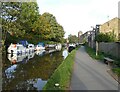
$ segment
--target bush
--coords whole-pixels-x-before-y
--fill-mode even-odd
[[[105,33],[99,33],[95,38],[96,41],[101,42],[114,42],[118,39],[116,39],[116,34],[115,36],[114,32],[111,32],[107,33],[103,34]]]

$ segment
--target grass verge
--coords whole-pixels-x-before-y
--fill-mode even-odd
[[[95,51],[95,50],[87,46],[84,47],[86,47],[86,51],[93,59],[102,60],[104,59],[104,55],[101,53],[99,51],[97,57]]]
[[[74,61],[73,63],[76,51],[78,48],[77,48],[71,52],[68,56],[62,63],[55,71],[48,81],[46,85],[43,87],[43,90],[59,90],[57,91],[63,90],[67,90],[69,87],[71,77]],[[57,82],[59,85],[57,88],[55,85]]]
[[[116,76],[119,76],[120,78],[120,68],[113,68],[112,71],[118,75]]]

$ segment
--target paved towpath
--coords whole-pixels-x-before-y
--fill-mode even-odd
[[[107,70],[108,68],[108,66],[102,63],[92,59],[86,52],[84,46],[80,46],[82,47],[76,52],[75,61],[74,68],[73,72],[70,86],[70,90],[118,90],[118,84],[116,80],[108,74]]]

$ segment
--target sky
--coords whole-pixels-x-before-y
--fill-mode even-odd
[[[41,15],[42,14],[46,12],[50,12],[49,13],[54,15],[55,16],[58,23],[63,26],[65,33],[65,38],[67,38],[69,34],[75,35],[77,36],[79,31],[82,31],[84,34],[87,30],[88,31],[92,30],[91,26],[95,27],[96,24],[102,24],[106,22],[115,17],[118,17],[118,3],[120,0],[37,0],[37,3],[39,7],[39,11]]]

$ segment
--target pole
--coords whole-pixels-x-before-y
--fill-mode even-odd
[[[98,42],[96,40],[96,56],[98,56]]]

